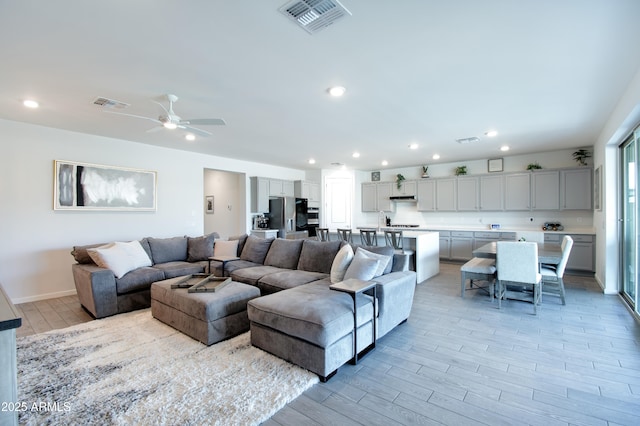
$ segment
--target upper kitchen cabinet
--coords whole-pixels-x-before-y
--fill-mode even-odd
[[[382,182],[374,183],[368,182],[370,183],[363,183],[361,187],[361,210],[364,212],[368,212],[391,211],[392,207],[390,197],[392,193],[392,186],[396,183],[388,182]]]
[[[525,173],[520,173],[508,174],[504,176],[505,180],[504,183],[505,187],[504,196],[505,210],[516,211],[527,211],[531,209],[531,190],[530,185],[531,173],[527,172]]]
[[[565,210],[592,210],[592,169],[587,167],[578,167],[580,168],[561,170],[560,175],[560,196],[561,202],[560,209]]]
[[[456,211],[457,190],[456,178],[445,178],[436,180],[436,207],[437,211]]]
[[[504,176],[500,175],[488,175],[480,177],[480,210],[485,211],[499,211],[504,210]]]
[[[295,181],[294,186],[295,196],[299,198],[306,198],[308,201],[308,207],[320,207],[321,199],[321,191],[320,184],[316,182],[302,181]]]
[[[269,195],[275,197],[294,197],[295,192],[294,189],[294,182],[292,181],[279,180],[275,179],[269,179]]]
[[[436,181],[431,179],[425,179],[417,182],[417,211],[436,211]]]
[[[457,211],[477,211],[479,207],[478,201],[479,199],[479,177],[459,177],[457,180]]]
[[[392,187],[392,191],[391,196],[415,196],[417,191],[417,186],[416,181],[403,181],[400,185],[400,189],[396,183]]]
[[[560,207],[560,172],[556,170],[554,171],[536,171],[532,172],[532,196],[531,210],[558,210]]]
[[[251,197],[251,212],[256,213],[263,213],[269,211],[269,179],[260,177],[250,177]]]

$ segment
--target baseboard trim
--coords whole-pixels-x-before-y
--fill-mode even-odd
[[[77,294],[77,290],[68,290],[59,292],[50,293],[34,296],[19,298],[12,300],[12,304],[18,304],[25,303],[34,302],[56,298],[68,296],[72,296]]]

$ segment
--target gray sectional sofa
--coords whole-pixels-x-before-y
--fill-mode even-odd
[[[235,281],[256,286],[262,295],[248,302],[247,308],[253,345],[314,372],[324,380],[332,376],[339,367],[353,358],[354,302],[350,295],[329,289],[331,283],[348,277],[375,280],[377,292],[377,314],[374,319],[373,297],[364,295],[356,298],[358,351],[372,343],[375,320],[378,339],[407,319],[411,310],[416,282],[416,273],[409,270],[409,256],[394,253],[392,247],[365,247],[351,246],[341,241],[322,242],[311,240],[266,239],[243,235],[238,238],[238,259],[226,262],[207,261],[210,253],[202,248],[202,241],[181,237],[169,239],[144,238],[140,243],[152,260],[152,266],[136,269],[118,278],[109,270],[93,264],[87,250],[99,245],[76,247],[72,253],[78,262],[72,267],[79,298],[83,306],[97,318],[150,306],[150,286],[152,282],[187,274],[204,272],[209,264],[213,273],[230,277]],[[346,270],[337,267],[348,251],[353,258]],[[191,245],[201,250],[190,250]]]

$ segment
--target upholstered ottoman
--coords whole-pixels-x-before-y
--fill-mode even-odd
[[[205,293],[190,293],[185,289],[171,289],[171,285],[179,281],[180,277],[175,278],[156,282],[151,285],[151,309],[153,317],[171,326],[185,334],[205,344],[210,345],[237,335],[249,330],[249,323],[247,315],[247,302],[261,295],[259,289],[253,286],[233,281],[218,291]]]

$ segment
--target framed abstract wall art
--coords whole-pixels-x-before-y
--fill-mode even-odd
[[[54,160],[54,175],[53,206],[54,210],[90,210],[123,211],[157,211],[156,189],[157,172],[145,170],[67,161]]]

